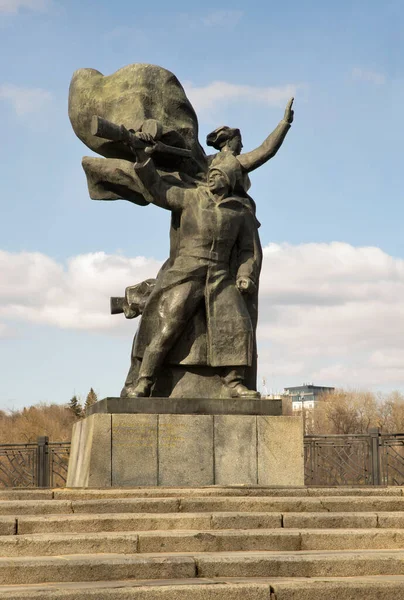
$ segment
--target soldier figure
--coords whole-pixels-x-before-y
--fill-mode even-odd
[[[209,169],[207,184],[187,189],[165,183],[156,170],[151,157],[143,150],[136,150],[137,161],[134,166],[137,175],[144,187],[144,196],[151,202],[180,216],[179,244],[176,257],[172,265],[161,274],[145,308],[135,342],[134,353],[138,357],[143,352],[137,383],[131,388],[126,387],[125,396],[149,396],[155,378],[167,354],[201,304],[205,304],[207,328],[207,363],[213,367],[223,367],[223,379],[229,390],[229,395],[235,397],[259,397],[258,393],[244,386],[244,369],[252,363],[254,331],[243,295],[256,291],[261,264],[261,253],[255,216],[250,201],[246,197],[232,195],[237,176],[237,166],[231,159]],[[147,340],[148,321],[159,319],[159,327],[153,326],[154,335]],[[236,260],[235,271],[231,263]]]

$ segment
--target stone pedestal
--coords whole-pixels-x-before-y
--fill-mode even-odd
[[[232,399],[199,399],[145,398],[128,399],[106,398],[91,407],[89,416],[74,425],[67,483],[67,487],[188,486],[233,485],[304,486],[303,443],[302,422],[300,418],[281,416],[280,401]]]

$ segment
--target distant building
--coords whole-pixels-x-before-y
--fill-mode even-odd
[[[311,384],[303,384],[302,386],[288,387],[284,389],[284,395],[290,398],[292,402],[292,411],[301,411],[304,409],[313,409],[318,398],[321,394],[333,392],[335,388],[334,387],[318,386]]]

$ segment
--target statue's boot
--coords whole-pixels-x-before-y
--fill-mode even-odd
[[[251,390],[247,388],[244,384],[240,383],[234,387],[230,388],[230,393],[231,397],[252,398],[259,398],[261,397],[260,393],[254,390]]]
[[[244,384],[244,375],[245,371],[244,367],[236,367],[229,370],[223,378],[224,383],[229,391],[231,397],[256,398],[260,398],[260,393],[254,390],[248,389]]]
[[[137,397],[149,397],[151,393],[151,389],[153,382],[153,380],[147,377],[140,377],[136,385],[134,386],[125,386],[121,393],[121,397],[128,397],[132,398]]]
[[[126,385],[122,391],[121,396],[132,397],[149,397],[151,394],[151,390],[155,377],[155,375],[162,361],[164,354],[160,351],[153,350],[148,348],[145,352],[141,364],[137,381],[135,385]]]

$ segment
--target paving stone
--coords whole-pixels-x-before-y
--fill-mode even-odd
[[[145,499],[139,498],[130,498],[126,499],[106,499],[94,500],[72,501],[72,508],[74,513],[90,513],[133,512],[137,513],[141,512],[150,513],[178,512],[179,506],[179,501],[175,498],[149,498]]]
[[[0,534],[1,536],[10,535],[15,535],[17,527],[17,522],[15,518],[10,516],[11,517],[6,517],[2,516],[4,517],[0,517]]]
[[[116,488],[57,488],[52,491],[36,490],[32,493],[44,493],[48,495],[54,494],[55,499],[82,499],[137,497],[184,497],[223,496],[228,497],[235,496],[250,497],[331,497],[403,497],[403,487],[383,487],[379,486],[367,487],[342,487],[326,488],[266,486],[239,486],[235,485],[227,486],[214,485],[202,487],[183,487],[151,486]],[[17,490],[5,492],[10,498],[14,493],[19,494]]]
[[[36,499],[45,500],[52,500],[54,496],[53,490],[43,489],[22,489],[4,489],[0,491],[0,501],[7,500],[38,500]]]
[[[283,513],[283,528],[327,528],[366,528],[377,527],[378,523],[378,513],[365,513],[361,512],[353,513],[340,513],[313,512],[309,513]],[[388,513],[394,515],[398,513]],[[403,527],[404,525],[404,517],[403,519]]]
[[[377,527],[384,528],[404,528],[404,513],[396,512],[377,512]]]
[[[346,550],[350,549],[355,550],[368,549],[366,550],[387,549],[404,549],[404,529],[363,529],[359,530],[345,529],[324,529],[322,530],[305,530],[300,532],[301,540],[301,550]]]
[[[172,513],[160,514],[148,514],[130,513],[108,514],[86,514],[64,515],[62,519],[58,516],[47,516],[39,517],[23,516],[18,518],[18,534],[70,532],[72,533],[83,532],[137,531],[152,530],[178,530],[209,529],[211,525],[212,515],[203,513],[187,514]],[[246,515],[247,521],[250,515]]]
[[[139,534],[139,553],[171,552],[245,552],[258,550],[285,551],[300,550],[301,544],[301,539],[299,531],[286,531],[278,530],[274,532],[270,530],[259,531],[255,530],[236,531],[231,530],[225,531],[177,532],[145,532]]]
[[[330,577],[349,577],[371,575],[404,575],[404,551],[372,551],[360,550],[362,551],[330,552],[268,553],[260,552],[250,553],[218,554],[203,554],[196,556],[198,572],[200,577],[289,577],[320,577],[326,575]]]
[[[134,533],[124,532],[104,532],[100,533],[50,534],[17,535],[0,538],[0,557],[15,557],[67,555],[76,554],[112,553],[132,554],[138,552],[138,535]]]
[[[53,500],[49,501],[45,500],[24,500],[13,501],[0,501],[0,515],[15,515],[15,516],[27,514],[33,515],[36,514],[65,514],[72,513],[72,502],[68,500]]]
[[[233,580],[208,580],[184,579],[184,580],[137,582],[133,580],[128,580],[116,582],[99,582],[80,584],[49,584],[38,586],[21,586],[10,588],[0,586],[0,593],[2,598],[17,600],[37,600],[45,598],[51,600],[85,600],[89,599],[100,600],[118,599],[123,600],[231,600],[270,600],[270,582],[266,580],[245,580],[241,581]]]
[[[221,512],[212,513],[211,525],[212,529],[232,529],[236,530],[241,529],[261,529],[280,528],[282,524],[282,515],[279,513],[268,513],[264,512],[260,513],[236,512],[223,513]]]
[[[0,558],[0,584],[27,584],[57,581],[61,582],[68,581],[74,582],[133,578],[140,579],[163,579],[195,577],[196,573],[195,561],[192,557],[159,555],[150,556],[109,554],[100,554],[98,555],[81,555],[42,557],[30,557]]]

